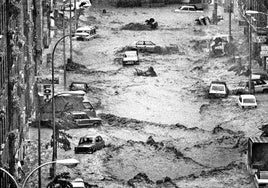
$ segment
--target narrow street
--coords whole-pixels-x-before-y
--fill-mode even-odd
[[[81,162],[77,167],[72,169],[57,167],[58,172],[69,171],[73,179],[80,177],[90,184],[94,184],[100,187],[177,187],[220,188],[224,187],[241,188],[253,188],[252,180],[246,170],[246,141],[249,136],[260,135],[259,126],[268,123],[267,109],[268,105],[267,94],[257,94],[258,109],[241,110],[237,104],[237,96],[231,95],[224,99],[208,99],[207,90],[211,81],[218,80],[225,81],[231,88],[237,83],[249,78],[228,70],[234,65],[233,56],[213,57],[209,56],[208,39],[217,34],[228,34],[228,13],[223,13],[223,7],[219,7],[219,14],[225,18],[216,25],[196,25],[194,20],[202,15],[212,16],[213,4],[205,13],[182,14],[174,12],[176,5],[163,7],[147,8],[132,8],[92,7],[81,16],[79,22],[79,26],[90,25],[96,25],[99,37],[89,41],[73,41],[74,57],[74,62],[87,66],[87,72],[72,71],[66,73],[68,85],[73,81],[82,81],[88,83],[91,90],[87,94],[102,120],[102,126],[95,128],[71,129],[65,132],[72,136],[70,151],[58,150],[58,159],[65,158],[76,158]],[[140,53],[140,65],[124,67],[113,59],[120,56],[120,50],[138,40],[148,40],[168,50],[164,53]],[[99,134],[105,139],[105,148],[92,154],[74,154],[74,148],[77,144],[80,137],[89,134]],[[243,32],[243,27],[238,25],[237,15],[232,15],[232,33],[236,50],[234,54],[243,58],[243,65],[247,64],[246,58],[247,54],[247,39]],[[158,23],[158,29],[137,31],[121,30],[121,27],[132,22],[142,22],[153,17]],[[28,161],[33,168],[37,162],[37,128],[31,128],[30,133],[31,141],[28,147]],[[50,161],[53,149],[47,145],[50,141],[52,130],[43,128],[41,137],[42,143],[42,162]],[[55,65],[56,69],[56,76],[60,76],[60,83],[63,83],[63,71],[59,68],[62,64],[62,45],[56,51]],[[140,77],[135,75],[135,68],[145,70],[152,66],[156,72],[158,77]],[[37,172],[30,181],[33,188],[37,181]],[[48,168],[41,168],[44,176],[48,175]],[[43,69],[43,75],[50,74],[51,69]],[[62,91],[63,85],[57,85],[56,91]],[[42,182],[45,187],[49,180],[45,179]],[[154,140],[147,140],[151,136]],[[70,50],[67,45],[66,51]]]

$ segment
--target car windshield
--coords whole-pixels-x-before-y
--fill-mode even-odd
[[[80,142],[83,143],[89,143],[89,144],[93,143],[93,138],[89,137],[90,138],[82,138]]]
[[[246,103],[255,103],[255,99],[243,99],[243,102]]]
[[[225,87],[220,85],[213,85],[211,89],[215,91],[225,91]]]
[[[88,119],[88,116],[85,114],[75,114],[74,117],[74,119]]]
[[[72,84],[72,86],[78,89],[84,89],[85,88],[84,84]]]
[[[84,107],[87,109],[93,109],[92,105],[88,102],[83,102]]]

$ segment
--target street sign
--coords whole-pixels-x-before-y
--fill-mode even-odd
[[[260,54],[261,57],[265,57],[268,56],[268,51],[261,51]]]
[[[268,45],[261,45],[261,49],[260,54],[261,57],[267,57],[268,55]]]
[[[253,33],[252,37],[252,41],[256,43],[265,43],[267,39],[266,36],[262,36],[254,35]]]
[[[261,47],[261,51],[268,51],[268,45],[262,45]]]
[[[51,99],[52,93],[51,94],[52,90],[50,89],[53,87],[49,84],[45,84],[44,83],[43,88],[44,101],[47,102]]]
[[[34,77],[36,78],[36,82],[39,84],[52,84],[52,79],[50,78],[44,78],[40,76],[39,76]],[[54,78],[54,84],[59,84],[59,77],[55,77],[57,78]]]

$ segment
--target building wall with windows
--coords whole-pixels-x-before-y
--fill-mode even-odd
[[[23,148],[24,135],[26,123],[31,116],[26,114],[32,114],[31,109],[32,102],[31,101],[32,86],[34,81],[34,64],[32,60],[33,58],[33,35],[30,35],[32,30],[33,22],[31,21],[32,7],[32,1],[28,0],[0,0],[0,147],[0,166],[10,172],[16,179],[16,164],[19,160],[23,160]],[[0,172],[0,187],[10,187],[10,180],[4,173]]]

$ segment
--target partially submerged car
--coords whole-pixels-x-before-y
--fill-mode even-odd
[[[239,107],[243,108],[241,109],[248,108],[257,108],[257,103],[256,99],[254,95],[246,94],[242,95],[240,95],[238,99],[238,103]]]
[[[90,154],[105,147],[105,142],[101,136],[99,135],[95,135],[91,136],[85,136],[80,138],[79,142],[77,147],[75,147],[75,154]]]
[[[136,50],[132,50],[128,51],[125,51],[123,57],[123,63],[122,61],[123,66],[130,65],[135,65],[139,64],[139,62],[138,51]]]
[[[75,180],[71,182],[73,188],[86,188],[85,183],[82,178],[76,178]]]
[[[268,187],[268,141],[268,137],[250,137],[248,140],[247,162],[247,168],[250,174],[253,175],[254,181],[254,183],[257,188]]]
[[[76,31],[73,38],[74,38],[80,41],[88,41],[93,38],[97,36],[98,35],[96,31],[96,27],[94,26],[82,26],[84,27],[79,27]]]
[[[224,98],[228,96],[229,92],[229,90],[226,83],[221,81],[212,81],[210,85],[209,90],[208,97],[211,98]]]
[[[85,82],[72,82],[69,87],[69,90],[72,91],[82,91],[87,92],[89,91],[89,87],[87,83]]]
[[[134,45],[138,51],[143,52],[155,52],[156,46],[157,48],[156,44],[152,43],[154,42],[148,41],[136,41],[134,44]]]
[[[92,127],[101,125],[101,119],[97,117],[89,117],[87,113],[84,111],[73,111],[69,112],[64,112],[64,117],[68,120],[75,124],[77,128],[86,127]]]
[[[203,10],[197,9],[197,7],[193,5],[184,5],[180,7],[179,8],[174,10],[175,12],[182,13],[196,12],[201,13],[203,12]]]

